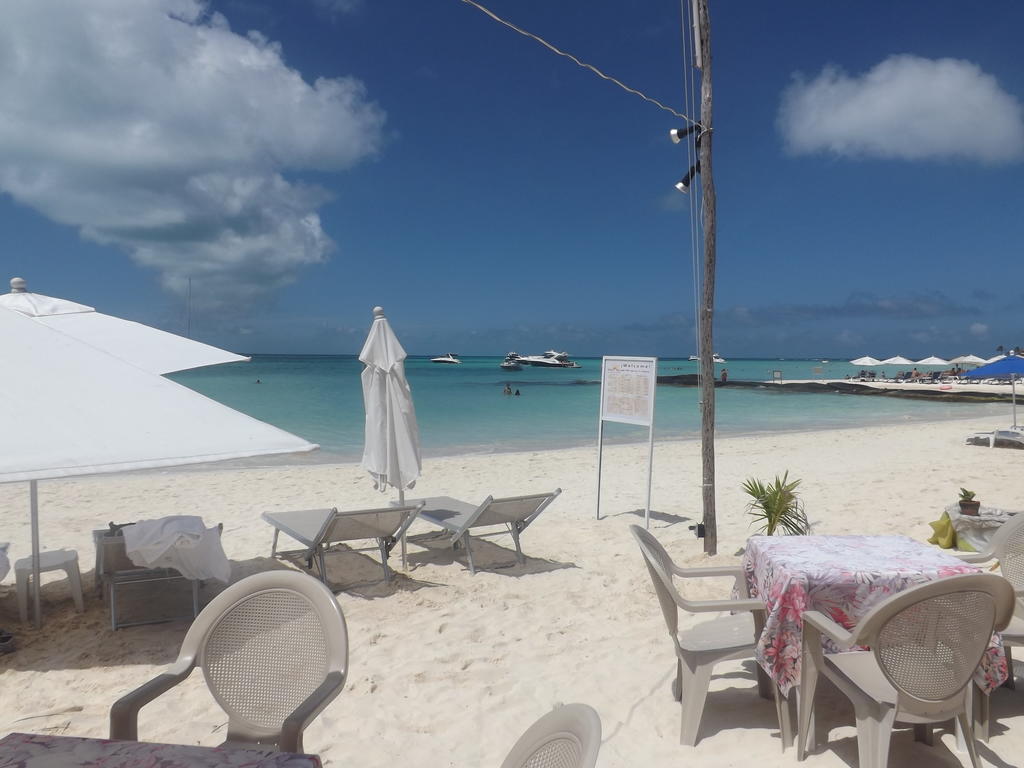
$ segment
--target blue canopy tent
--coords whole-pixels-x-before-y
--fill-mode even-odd
[[[1011,383],[1013,414],[1013,428],[1017,429],[1015,390],[1015,380],[1024,373],[1024,357],[1013,355],[1009,355],[999,360],[979,367],[965,374],[969,378],[1009,378]]]

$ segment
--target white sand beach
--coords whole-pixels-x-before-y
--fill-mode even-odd
[[[679,746],[680,708],[668,691],[676,660],[646,570],[627,526],[642,520],[646,445],[618,445],[606,449],[601,521],[595,519],[596,450],[592,448],[427,459],[415,495],[451,495],[468,501],[561,488],[565,492],[522,537],[527,565],[490,570],[487,564],[513,559],[509,537],[480,544],[477,576],[443,547],[410,546],[410,569],[392,585],[344,586],[381,577],[379,566],[362,554],[331,557],[330,574],[351,633],[350,672],[345,690],[305,732],[306,750],[320,754],[326,765],[372,768],[401,764],[426,768],[497,766],[522,730],[557,703],[579,701],[595,706],[602,719],[604,740],[599,765],[609,768],[682,765],[719,766],[796,765],[795,750],[781,751],[773,704],[757,697],[752,662],[727,663],[717,668],[697,747]],[[174,660],[186,621],[110,632],[107,608],[91,591],[92,530],[108,523],[185,513],[224,524],[223,540],[236,579],[257,571],[289,566],[269,558],[272,529],[259,519],[263,511],[332,506],[355,509],[386,502],[357,464],[155,472],[40,483],[43,549],[75,548],[80,556],[87,593],[86,613],[76,614],[59,575],[44,578],[44,625],[39,631],[18,624],[12,572],[0,589],[0,626],[16,630],[20,650],[0,658],[0,726],[5,730],[105,737],[109,704]],[[902,533],[923,541],[944,507],[966,486],[986,505],[1024,509],[1024,452],[964,446],[966,434],[1006,426],[1004,418],[725,438],[716,443],[720,553],[712,563],[735,563],[750,531],[740,484],[748,476],[768,478],[787,470],[798,479],[816,533]],[[656,444],[651,529],[681,564],[709,563],[689,527],[699,515],[699,442]],[[198,674],[142,711],[141,739],[212,745],[222,741],[225,719]],[[996,724],[981,757],[993,766],[1024,766],[1024,691],[1001,689],[992,696]],[[819,707],[819,727],[831,738],[805,764],[824,768],[857,765],[853,709],[830,692]],[[947,729],[931,748],[914,742],[908,728],[894,734],[890,765],[967,766]],[[0,538],[10,540],[12,560],[29,553],[28,490],[24,484],[0,486]],[[696,597],[727,596],[729,583],[712,579],[689,590]]]

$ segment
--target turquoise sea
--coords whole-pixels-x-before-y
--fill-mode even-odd
[[[582,367],[573,369],[524,368],[516,373],[499,369],[500,357],[463,357],[463,365],[433,364],[426,358],[408,358],[406,369],[415,402],[424,455],[435,456],[588,445],[596,443],[600,369],[600,358],[576,358]],[[361,457],[364,419],[360,375],[363,366],[355,356],[313,356],[257,355],[249,363],[236,363],[174,374],[171,378],[225,404],[319,444],[332,459],[357,460]],[[901,399],[833,394],[784,393],[776,390],[718,388],[716,392],[716,427],[722,435],[941,420],[1005,412],[1006,407],[998,404],[935,403]],[[845,361],[736,359],[716,366],[717,371],[727,367],[730,380],[769,380],[773,371],[782,371],[783,380],[841,378],[858,370]],[[656,394],[656,439],[699,438],[699,388],[660,385]],[[610,423],[605,430],[607,440],[622,442],[646,440],[646,429]],[[682,359],[659,360],[659,374],[696,373],[699,364]],[[506,383],[522,392],[519,397],[502,395]]]

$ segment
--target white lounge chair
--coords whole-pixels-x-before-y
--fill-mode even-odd
[[[700,725],[711,676],[715,665],[726,660],[752,658],[755,653],[755,642],[766,607],[763,601],[749,598],[745,575],[739,566],[722,566],[682,568],[675,564],[664,548],[650,532],[637,525],[631,525],[630,530],[639,545],[653,583],[677,657],[677,675],[672,687],[673,697],[682,704],[680,742],[685,745],[696,746]],[[684,578],[732,576],[740,599],[710,600],[688,600],[677,591],[673,582],[673,575]],[[680,609],[690,613],[712,612],[732,614],[712,619],[680,632],[678,614]],[[780,702],[775,686],[771,686],[775,691],[776,708],[784,749],[789,742],[791,730],[786,702]],[[764,687],[759,675],[759,691]]]
[[[973,690],[972,677],[990,643],[993,631],[1003,630],[1013,614],[1014,592],[1009,582],[993,573],[949,576],[899,592],[880,603],[850,632],[819,611],[803,612],[803,653],[799,697],[798,760],[803,760],[807,750],[815,748],[812,708],[819,673],[825,675],[853,704],[857,722],[859,766],[863,768],[886,768],[893,722],[914,723],[916,739],[930,742],[930,724],[957,718],[973,767],[980,768],[969,710]],[[870,650],[823,654],[822,637],[826,636],[842,651],[862,645]]]
[[[275,528],[271,557],[300,553],[304,556],[310,569],[316,561],[321,581],[327,583],[325,556],[334,545],[354,541],[373,539],[377,542],[386,583],[392,578],[387,558],[396,544],[401,540],[423,506],[422,502],[405,506],[349,511],[340,511],[335,508],[263,513],[261,518]],[[281,531],[305,546],[305,550],[277,552],[278,538]],[[405,564],[403,548],[403,569]]]
[[[110,711],[110,739],[138,741],[138,715],[141,708],[184,680],[197,667],[201,667],[210,692],[229,717],[225,744],[230,745],[272,745],[282,752],[303,752],[302,734],[307,725],[341,692],[347,675],[348,643],[345,619],[332,593],[321,583],[293,570],[258,573],[231,585],[211,601],[193,623],[183,641],[177,660],[157,677],[115,702]]]
[[[470,542],[470,529],[501,526],[497,531],[476,534],[481,538],[508,533],[514,540],[516,551],[516,562],[521,564],[525,562],[520,543],[521,534],[557,497],[562,491],[557,487],[553,492],[512,497],[496,498],[489,496],[478,506],[448,497],[434,497],[415,501],[424,503],[420,518],[444,529],[453,547],[464,546],[470,572],[476,574]]]
[[[502,763],[500,768],[594,768],[601,745],[601,723],[597,712],[588,705],[575,703],[559,706],[536,721],[517,741],[508,755]]]

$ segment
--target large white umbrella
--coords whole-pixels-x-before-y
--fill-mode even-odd
[[[410,388],[405,376],[404,365],[406,354],[390,326],[381,307],[374,307],[374,319],[359,358],[366,366],[361,375],[366,416],[364,451],[362,466],[372,475],[376,487],[383,491],[388,485],[399,490],[400,503],[404,503],[404,490],[413,487],[421,472],[421,460],[418,427]]]
[[[882,361],[870,356],[865,356],[849,361],[850,364],[860,366],[877,366],[882,364]]]
[[[153,373],[162,374],[222,363],[250,360],[245,357],[199,342],[138,323],[98,312],[92,307],[66,300],[29,292],[23,279],[15,278],[10,281],[12,292],[0,295],[0,306],[14,310],[42,324]]]
[[[271,454],[309,451],[318,447],[301,438],[240,413],[158,375],[149,372],[16,312],[0,308],[0,425],[0,482],[30,481],[30,488],[36,624],[40,622],[38,557],[39,547],[37,481],[43,479],[117,472]]]
[[[971,354],[955,357],[949,362],[956,364],[966,364],[979,365],[984,364],[987,362],[984,358]]]
[[[916,362],[916,365],[926,365],[930,366],[935,365],[946,365],[951,362],[936,356],[930,356]]]
[[[914,365],[913,361],[902,356],[894,356],[881,361],[881,365]]]

